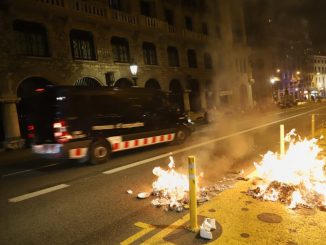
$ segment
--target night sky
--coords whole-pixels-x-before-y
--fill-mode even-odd
[[[279,36],[283,36],[289,39],[304,39],[303,34],[304,30],[303,26],[305,26],[315,53],[319,51],[326,55],[326,0],[245,0],[246,8],[246,21],[249,43],[256,41],[256,43],[263,42],[263,40],[267,41],[269,37],[275,33]],[[272,22],[274,26],[274,29],[270,31],[269,26]]]

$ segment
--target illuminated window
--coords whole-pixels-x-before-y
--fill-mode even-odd
[[[71,30],[70,33],[70,38],[72,53],[72,55],[74,59],[87,60],[96,60],[94,44],[92,35],[90,32],[79,30]]]
[[[188,66],[191,68],[197,68],[197,61],[196,54],[195,50],[191,49],[190,48],[187,52],[188,62]]]
[[[20,20],[15,20],[13,24],[13,28],[15,32],[16,48],[17,54],[28,56],[43,57],[48,57],[49,55],[47,36],[46,31],[42,24]]]
[[[144,63],[147,65],[157,65],[157,61],[156,48],[154,44],[153,43],[145,42],[143,44],[143,49]]]
[[[176,47],[169,46],[167,49],[168,57],[168,62],[169,66],[174,67],[178,67],[179,65],[179,60],[178,51]]]
[[[113,60],[114,62],[129,63],[130,59],[129,48],[129,44],[127,39],[119,37],[112,37],[111,40],[112,50]]]

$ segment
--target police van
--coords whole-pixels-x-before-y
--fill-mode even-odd
[[[27,123],[28,135],[31,141],[31,148],[34,153],[55,157],[70,159],[76,159],[82,162],[88,162],[95,164],[106,162],[112,153],[166,142],[183,143],[193,130],[194,126],[190,119],[176,107],[171,105],[167,95],[159,90],[135,87],[121,89],[106,87],[96,88],[69,86],[52,86],[40,91],[25,102],[28,108]]]

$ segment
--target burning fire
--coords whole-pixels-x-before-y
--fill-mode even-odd
[[[152,203],[157,206],[158,204],[165,205],[169,204],[170,207],[181,207],[183,202],[185,202],[188,197],[189,187],[189,183],[187,175],[179,173],[175,171],[175,164],[172,156],[170,156],[170,163],[168,164],[169,168],[168,171],[156,166],[153,170],[153,174],[157,176],[157,180],[153,182],[152,186],[154,195],[161,197],[152,201]]]
[[[263,180],[263,184],[259,185],[256,189],[249,190],[249,194],[255,197],[265,200],[276,201],[280,201],[287,204],[291,208],[295,208],[299,206],[314,207],[326,207],[326,189],[325,158],[321,159],[319,154],[322,150],[318,147],[316,139],[307,140],[307,139],[302,140],[293,129],[286,137],[286,140],[289,144],[288,150],[283,157],[270,151],[266,153],[260,163],[254,163],[258,176]]]

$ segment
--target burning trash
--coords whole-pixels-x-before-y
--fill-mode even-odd
[[[181,212],[186,209],[189,209],[189,180],[187,174],[178,173],[175,169],[175,164],[172,156],[170,156],[170,162],[168,165],[169,169],[165,170],[159,167],[155,167],[153,170],[153,174],[157,176],[157,180],[152,183],[153,190],[152,194],[156,198],[152,200],[152,204],[157,207],[163,207],[167,210],[173,210],[179,212]],[[224,180],[220,183],[207,187],[197,188],[197,203],[200,204],[208,201],[219,193],[227,189],[231,189],[233,185],[224,183],[223,184]],[[197,176],[197,182],[198,184],[199,177]],[[200,177],[203,177],[203,174],[200,174]]]
[[[264,155],[260,163],[254,163],[258,177],[260,180],[259,184],[256,188],[248,190],[248,194],[258,199],[273,201],[279,201],[288,205],[288,207],[293,209],[301,206],[311,208],[317,207],[324,211],[326,206],[326,186],[325,163],[325,158],[320,158],[321,149],[318,147],[316,139],[306,140],[308,139],[301,139],[296,133],[294,129],[286,135],[285,139],[289,144],[288,148],[283,157],[270,151]]]
[[[187,175],[179,173],[175,169],[175,164],[171,155],[170,158],[170,162],[168,165],[169,167],[168,171],[156,166],[153,170],[153,175],[157,176],[157,180],[153,182],[152,186],[153,188],[153,195],[158,197],[151,202],[155,206],[169,206],[170,209],[174,209],[178,211],[183,211],[183,205],[188,203],[189,197],[188,199],[189,186],[188,179]]]

